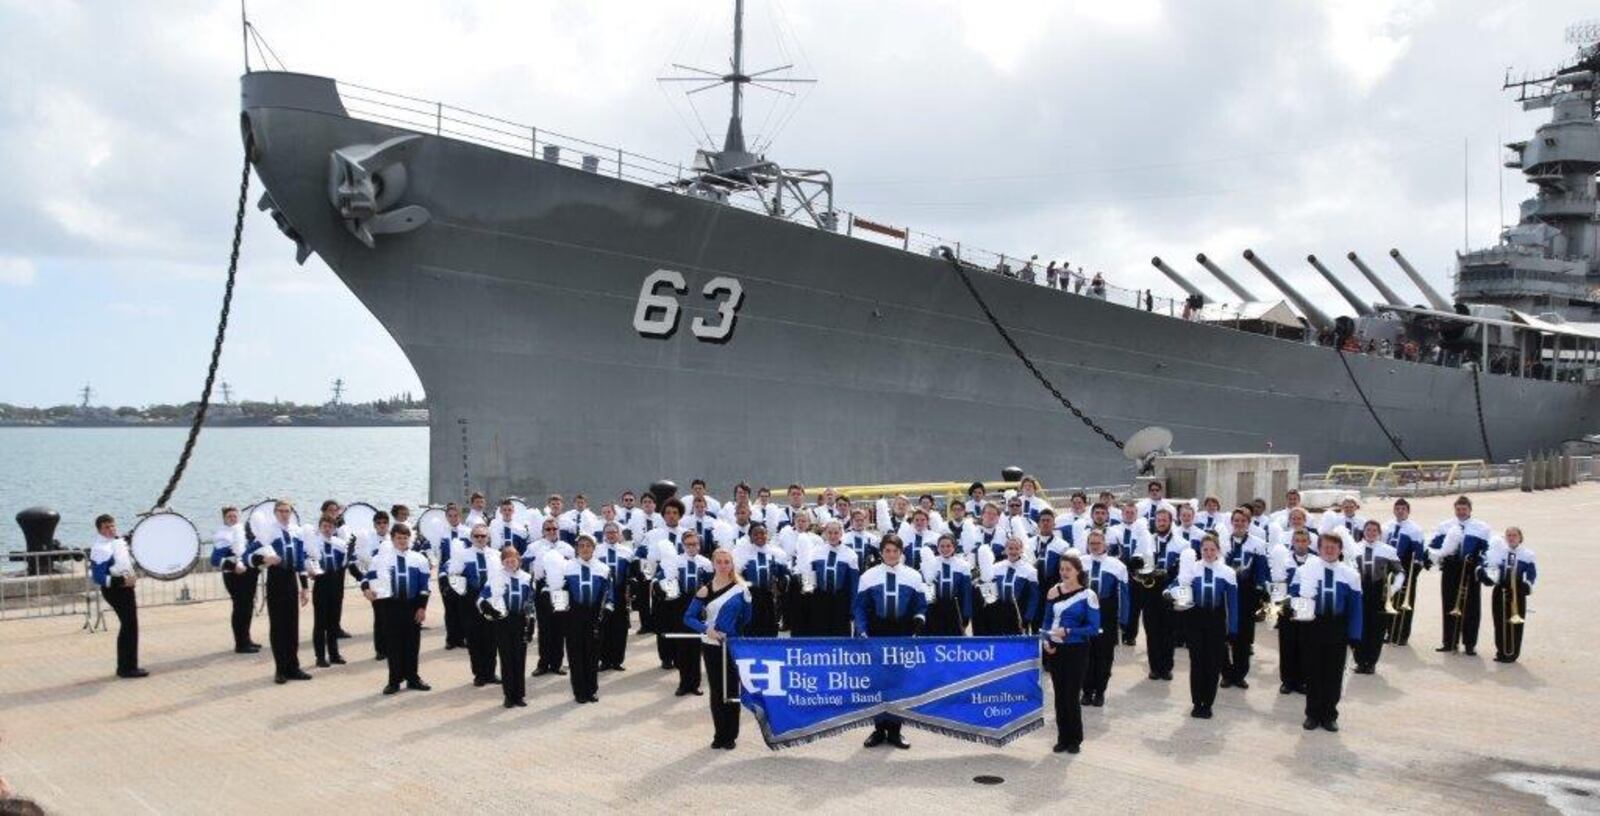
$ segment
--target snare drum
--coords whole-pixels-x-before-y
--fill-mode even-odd
[[[570,607],[570,598],[567,590],[550,590],[551,607],[554,612],[566,612]]]
[[[1292,616],[1295,621],[1309,621],[1315,619],[1315,602],[1314,598],[1296,597],[1290,600]]]
[[[344,527],[347,533],[357,533],[375,530],[374,518],[378,510],[375,506],[364,502],[355,502],[345,508],[342,518]]]
[[[529,506],[523,498],[515,496],[506,498],[513,505],[513,520],[526,523],[529,510]]]
[[[168,581],[182,578],[193,570],[198,561],[200,550],[200,538],[192,522],[180,514],[169,511],[159,511],[144,517],[135,525],[128,538],[130,553],[135,564],[146,574],[155,579]]]

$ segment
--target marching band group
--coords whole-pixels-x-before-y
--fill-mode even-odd
[[[1407,645],[1420,571],[1440,568],[1444,651],[1475,654],[1482,606],[1480,586],[1488,586],[1497,662],[1515,662],[1520,654],[1527,597],[1537,581],[1536,559],[1516,526],[1494,535],[1464,495],[1454,501],[1454,516],[1427,534],[1411,519],[1407,500],[1395,500],[1389,521],[1363,518],[1353,498],[1314,518],[1290,489],[1285,508],[1269,515],[1260,499],[1224,514],[1216,499],[1172,504],[1157,481],[1138,502],[1076,492],[1060,511],[1039,495],[1036,480],[1025,476],[1016,490],[992,501],[981,482],[940,510],[932,496],[883,498],[865,507],[826,490],[811,504],[802,486],[789,485],[785,502],[740,483],[727,505],[712,499],[699,479],[684,500],[626,493],[594,512],[581,494],[569,509],[559,494],[537,509],[507,498],[492,509],[475,493],[466,507],[448,504],[431,540],[410,527],[407,507],[373,513],[370,527],[346,525],[339,502],[323,501],[314,524],[301,525],[287,500],[242,522],[237,508],[224,508],[211,556],[232,599],[231,627],[236,652],[260,651],[248,633],[261,572],[277,683],[312,679],[299,663],[300,608],[311,605],[316,667],[339,665],[346,573],[372,607],[375,657],[388,663],[386,694],[431,688],[418,674],[418,650],[431,594],[441,596],[446,650],[465,649],[474,686],[500,685],[505,708],[525,706],[528,648],[536,650],[532,676],[567,675],[576,703],[598,702],[599,672],[624,670],[633,610],[639,612],[640,633],[654,633],[660,667],[678,672],[677,696],[702,695],[702,678],[709,687],[716,749],[733,749],[739,732],[738,686],[723,650],[728,637],[1037,635],[1051,679],[1058,730],[1055,751],[1077,753],[1083,739],[1081,706],[1103,706],[1118,644],[1136,645],[1142,623],[1149,680],[1171,681],[1177,647],[1188,650],[1191,717],[1210,719],[1219,687],[1246,689],[1258,626],[1277,630],[1280,693],[1306,695],[1304,729],[1335,731],[1347,658],[1361,675],[1375,673],[1384,645]],[[145,677],[137,659],[136,566],[111,516],[102,515],[90,553],[91,577],[119,619],[117,676]],[[909,748],[894,717],[883,716],[865,744]]]

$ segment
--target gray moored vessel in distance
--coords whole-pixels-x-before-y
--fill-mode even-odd
[[[745,74],[736,22],[732,84],[734,107],[723,151],[701,151],[687,176],[666,163],[440,105],[304,74],[257,70],[242,77],[243,120],[268,209],[302,254],[316,252],[387,328],[414,367],[431,404],[430,498],[439,502],[478,489],[493,496],[579,490],[608,495],[661,478],[705,477],[718,491],[733,483],[863,484],[997,476],[1005,465],[1022,464],[1053,485],[1124,483],[1132,470],[1121,452],[1066,412],[1018,361],[986,319],[954,267],[914,236],[836,211],[826,172],[789,170],[745,148],[738,107]],[[1186,320],[1167,302],[1152,310],[993,274],[969,247],[961,252],[973,286],[1040,370],[1116,438],[1162,424],[1184,453],[1297,452],[1308,470],[1337,461],[1384,462],[1400,458],[1374,414],[1415,459],[1482,458],[1486,440],[1502,458],[1557,445],[1593,429],[1599,395],[1583,362],[1600,333],[1580,324],[1518,323],[1514,314],[1467,315],[1386,300],[1341,329],[1397,341],[1432,330],[1449,357],[1489,361],[1496,374],[1367,354],[1340,355],[1325,345],[1244,329],[1244,315],[1293,314],[1274,304],[1203,308]],[[1588,43],[1553,93],[1580,98],[1590,114],[1566,124],[1581,153],[1561,157],[1593,208],[1600,130],[1594,119],[1595,45]],[[1593,241],[1563,242],[1561,256],[1595,275]],[[1334,320],[1287,290],[1316,331]],[[1543,190],[1548,167],[1523,167]]]

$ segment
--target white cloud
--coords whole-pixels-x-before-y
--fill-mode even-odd
[[[142,319],[161,319],[173,317],[175,312],[172,306],[168,304],[141,302],[116,302],[109,305],[111,311],[118,315],[131,318]]]
[[[12,286],[27,286],[33,284],[37,277],[37,272],[34,262],[28,258],[16,257],[0,257],[0,284]]]
[[[1411,46],[1411,29],[1432,12],[1432,3],[1427,0],[1326,0],[1321,5],[1327,25],[1326,47],[1335,64],[1339,66],[1359,90],[1367,91],[1388,74]]]

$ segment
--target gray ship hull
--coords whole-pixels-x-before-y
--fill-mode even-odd
[[[408,158],[404,203],[426,206],[433,219],[412,233],[379,236],[373,249],[354,239],[328,201],[329,151],[411,132],[346,117],[331,80],[259,72],[244,77],[244,110],[258,150],[257,171],[281,213],[389,331],[414,367],[431,403],[430,496],[452,500],[473,489],[496,495],[581,491],[607,496],[661,478],[706,478],[718,492],[735,482],[820,485],[996,478],[1004,465],[1021,465],[1055,486],[1127,482],[1128,461],[1063,410],[1005,348],[948,263],[712,202],[427,134]],[[1023,347],[1063,391],[1119,438],[1151,424],[1173,429],[1176,449],[1191,453],[1268,451],[1298,453],[1307,471],[1335,462],[1385,462],[1399,458],[1378,429],[1332,350],[1174,319],[984,273],[974,282]],[[1416,459],[1482,457],[1470,372],[1355,355],[1349,361],[1379,414]],[[1495,453],[1504,458],[1582,435],[1594,426],[1596,390],[1572,384],[1483,376],[1484,419]],[[644,337],[633,325],[643,280],[657,269],[677,270],[688,282],[677,331],[668,338]],[[714,276],[733,276],[745,293],[732,334],[723,344],[698,340],[688,329],[694,317],[717,323],[717,304],[700,290]]]

